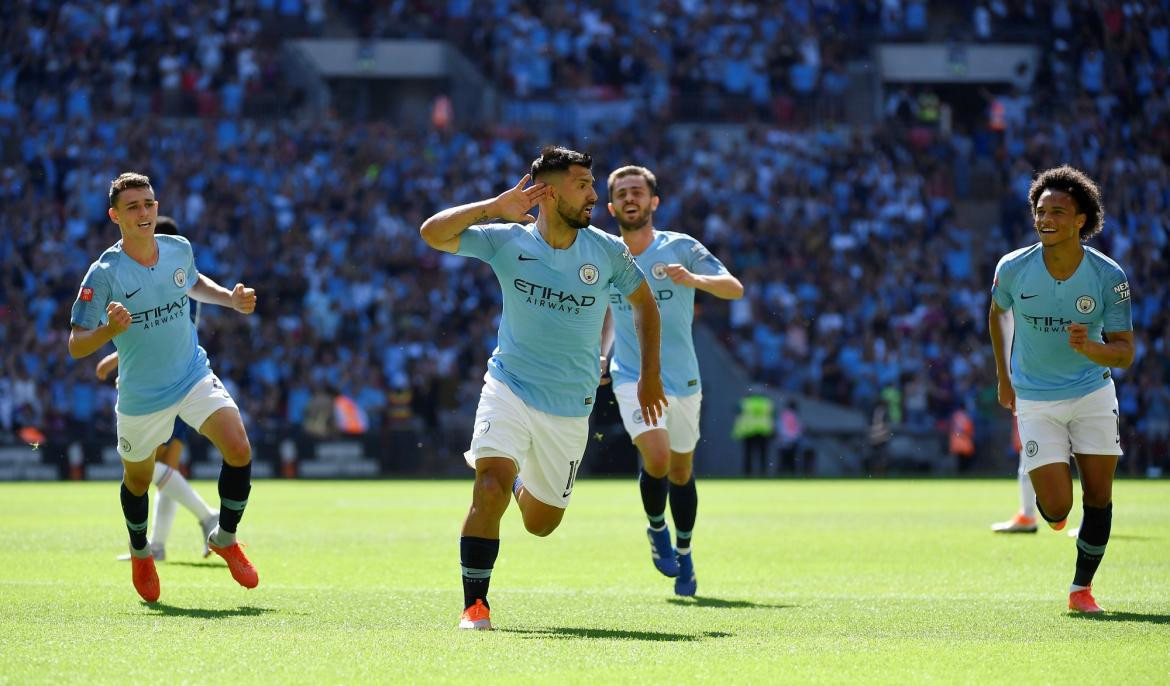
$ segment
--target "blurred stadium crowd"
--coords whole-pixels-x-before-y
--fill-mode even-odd
[[[765,13],[750,2],[600,2],[601,9],[516,2],[332,2],[369,37],[448,37],[482,57],[484,69],[515,97],[572,93],[574,97],[636,97],[645,103],[636,125],[570,143],[594,153],[598,178],[620,164],[643,163],[658,173],[663,200],[655,225],[697,236],[743,280],[747,297],[731,304],[702,299],[700,317],[757,377],[779,388],[863,409],[884,405],[895,422],[942,432],[953,408],[964,407],[980,424],[999,414],[985,317],[996,258],[1032,241],[1026,190],[1034,171],[1067,162],[1085,169],[1101,182],[1108,214],[1105,233],[1094,243],[1126,268],[1133,288],[1137,360],[1117,384],[1129,447],[1138,465],[1165,456],[1170,428],[1170,27],[1163,2],[962,3],[972,37],[985,41],[1029,11],[1043,56],[1029,88],[985,95],[986,114],[973,126],[941,122],[938,96],[923,88],[892,88],[884,119],[874,126],[850,127],[842,120],[843,64],[878,38],[912,38],[925,30],[927,3],[913,0],[845,3],[790,0]],[[71,361],[66,350],[69,310],[87,265],[119,236],[105,215],[108,181],[127,168],[150,174],[162,206],[195,245],[199,269],[229,286],[239,280],[258,290],[259,316],[246,318],[204,307],[200,339],[259,437],[300,429],[315,436],[334,432],[332,398],[351,397],[375,424],[433,433],[442,430],[447,412],[473,406],[500,313],[498,285],[484,264],[431,252],[416,236],[419,222],[438,208],[494,195],[523,175],[544,137],[509,128],[404,130],[391,123],[290,117],[301,96],[278,67],[279,36],[320,34],[329,3],[295,0],[214,3],[20,0],[0,7],[0,354],[0,436],[27,426],[88,437],[113,431],[113,388],[95,380],[93,359]],[[681,111],[746,123],[745,139],[729,142],[698,127],[667,129]],[[956,206],[969,198],[999,197],[1000,213],[990,225],[963,225]],[[594,223],[617,231],[600,210]]]

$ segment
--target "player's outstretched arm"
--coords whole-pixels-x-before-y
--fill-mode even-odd
[[[526,174],[518,184],[495,198],[458,206],[441,211],[426,220],[420,228],[420,235],[428,245],[443,252],[454,253],[459,249],[459,235],[473,224],[495,218],[522,223],[531,223],[536,219],[527,212],[545,197],[550,190],[546,183],[540,183],[524,188],[532,177]]]
[[[205,275],[201,273],[197,281],[190,291],[191,298],[197,301],[231,308],[244,314],[250,314],[254,312],[256,305],[256,297],[255,290],[246,287],[241,283],[237,283],[233,289],[229,291]]]
[[[734,276],[729,273],[714,275],[708,275],[694,274],[680,264],[671,264],[666,267],[667,276],[675,283],[707,292],[719,298],[729,300],[736,300],[742,298],[744,293],[744,288],[741,282]]]
[[[643,417],[651,426],[658,426],[658,420],[664,407],[668,405],[665,395],[660,372],[660,316],[657,305],[647,283],[643,281],[634,292],[627,296],[632,308],[634,328],[639,342],[641,363],[638,385],[638,397]]]
[[[1011,348],[1011,344],[1014,333],[1014,322],[1010,311],[1002,309],[993,299],[990,306],[989,317],[989,330],[996,367],[998,382],[998,400],[1002,407],[1015,411],[1015,396],[1010,377],[1008,352]]]
[[[119,355],[116,351],[104,357],[97,365],[95,371],[96,375],[99,380],[104,381],[118,368],[119,362]]]
[[[68,342],[68,349],[72,358],[79,359],[87,356],[95,352],[115,337],[128,329],[131,323],[131,314],[120,302],[110,302],[107,307],[107,323],[92,329],[88,329],[73,325]]]

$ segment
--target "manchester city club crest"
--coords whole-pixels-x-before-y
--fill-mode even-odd
[[[657,262],[651,268],[651,273],[654,278],[661,280],[663,280],[667,278],[666,264],[662,262]]]
[[[1025,450],[1028,457],[1032,457],[1036,455],[1038,451],[1038,446],[1037,442],[1033,440],[1030,440],[1026,443]]]
[[[634,423],[639,424],[645,423],[644,422],[641,408],[634,410],[633,415],[633,419]]]
[[[485,434],[489,431],[490,427],[490,422],[487,420],[483,420],[476,425],[474,431],[474,437],[479,437]]]
[[[129,453],[131,450],[131,445],[127,439],[123,437],[119,439],[119,450],[124,453]]]
[[[1076,309],[1082,314],[1088,314],[1094,311],[1096,307],[1096,303],[1094,299],[1087,295],[1081,295],[1076,301]]]
[[[184,268],[179,268],[174,272],[173,279],[174,283],[177,287],[181,288],[185,287],[187,280],[186,274]]]
[[[589,285],[593,285],[598,281],[599,275],[599,270],[595,265],[589,264],[584,264],[579,271],[579,276],[583,283]]]

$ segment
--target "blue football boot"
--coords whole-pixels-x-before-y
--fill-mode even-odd
[[[669,527],[665,527],[658,531],[648,527],[647,534],[651,547],[652,561],[655,567],[664,575],[668,577],[676,577],[679,573],[679,567],[675,551],[672,545]]]
[[[675,580],[675,591],[676,595],[690,597],[695,595],[697,590],[697,584],[692,557],[691,553],[677,555],[677,562],[678,574]]]

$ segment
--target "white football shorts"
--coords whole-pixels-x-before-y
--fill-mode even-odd
[[[1123,451],[1120,441],[1118,402],[1114,383],[1111,379],[1108,385],[1082,397],[1054,401],[1016,400],[1016,413],[1022,448],[1022,459],[1027,472],[1047,464],[1060,462],[1069,463],[1070,453],[1085,455],[1121,455]]]
[[[553,415],[531,408],[505,384],[487,373],[477,409],[470,449],[465,454],[465,459],[473,468],[476,460],[486,457],[507,457],[515,462],[526,490],[538,500],[551,506],[563,509],[567,507],[588,440],[588,417],[569,417]]]
[[[644,421],[637,395],[637,383],[624,383],[614,388],[623,424],[632,441],[649,430],[664,429],[668,432],[671,452],[688,453],[693,451],[697,445],[700,435],[700,413],[702,396],[701,392],[682,397],[667,395],[668,406],[664,408],[656,427]]]
[[[178,403],[150,414],[130,416],[117,412],[118,451],[123,460],[130,462],[140,462],[151,456],[156,448],[169,440],[172,434],[176,416],[180,417],[186,424],[197,429],[217,410],[227,407],[238,409],[236,403],[216,375],[212,373],[197,382]]]

